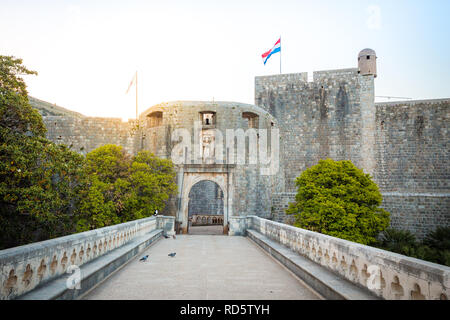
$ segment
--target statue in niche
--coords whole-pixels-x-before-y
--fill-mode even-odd
[[[214,135],[208,132],[203,132],[202,139],[202,158],[204,163],[214,163],[215,154],[214,151]]]

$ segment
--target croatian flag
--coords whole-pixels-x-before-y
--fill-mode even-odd
[[[275,44],[272,49],[271,49],[263,54],[262,53],[262,57],[264,64],[265,65],[267,61],[271,56],[273,54],[281,51],[281,37]]]

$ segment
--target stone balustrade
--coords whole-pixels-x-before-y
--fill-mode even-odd
[[[450,295],[450,268],[445,266],[413,258],[387,251],[368,246],[279,223],[253,216],[244,217],[230,217],[230,234],[236,235],[245,234],[245,230],[251,229],[305,257],[328,269],[360,287],[364,288],[381,298],[392,300],[447,300]]]
[[[159,216],[151,217],[71,235],[8,249],[0,251],[0,299],[12,299],[32,290],[38,286],[52,280],[65,273],[70,265],[80,266],[117,248],[145,234],[157,229],[163,229],[166,234],[173,234],[174,217]]]
[[[223,215],[201,215],[195,214],[190,217],[191,226],[215,225],[223,225],[224,217]]]

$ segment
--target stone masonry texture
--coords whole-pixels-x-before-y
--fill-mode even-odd
[[[258,129],[268,129],[270,142],[271,129],[279,129],[279,170],[273,175],[261,175],[262,164],[249,164],[249,137],[245,143],[246,164],[238,164],[233,160],[233,150],[222,150],[222,163],[211,164],[206,156],[217,159],[216,150],[203,151],[200,161],[176,166],[180,194],[169,201],[164,214],[175,216],[180,221],[195,213],[215,213],[233,216],[255,215],[281,222],[292,223],[292,217],[286,216],[285,209],[294,201],[296,192],[295,179],[306,169],[318,163],[319,159],[351,160],[355,165],[371,175],[383,194],[383,207],[391,213],[391,223],[393,227],[410,230],[420,238],[438,226],[450,226],[449,147],[448,124],[450,119],[450,99],[381,103],[375,103],[375,79],[373,75],[361,75],[356,68],[314,72],[312,82],[305,73],[255,77],[255,105],[231,102],[181,101],[164,103],[151,107],[140,114],[140,128],[133,119],[123,123],[120,119],[86,117],[48,104],[42,114],[48,130],[47,136],[50,140],[68,145],[74,150],[84,154],[106,143],[122,145],[129,153],[135,154],[140,150],[149,150],[159,157],[170,158],[175,147],[181,140],[171,140],[175,129],[187,129],[194,141],[195,121],[201,121],[204,113],[213,113],[213,123],[201,124],[199,140],[215,143],[221,138],[213,130],[222,131],[224,142],[226,129],[249,129],[248,114],[255,118],[250,122]],[[39,100],[35,99],[33,105],[39,109]],[[257,144],[259,149],[261,138],[258,133]],[[194,181],[194,185],[187,185],[185,181]],[[192,157],[194,150],[187,150]],[[222,187],[216,184],[222,180]]]
[[[189,216],[196,214],[203,215],[223,215],[223,193],[219,186],[215,183],[207,180],[199,182],[191,188],[189,195],[189,205],[188,210]]]
[[[255,84],[255,104],[270,112],[276,119],[281,132],[281,152],[280,160],[282,171],[278,181],[273,188],[271,210],[275,221],[292,222],[292,218],[283,214],[289,203],[294,201],[296,192],[295,179],[306,169],[316,164],[321,159],[350,160],[357,166],[371,175],[379,186],[384,200],[382,206],[391,213],[391,225],[396,228],[411,230],[419,239],[438,226],[450,226],[450,210],[448,128],[450,113],[450,99],[383,103],[374,103],[374,76],[361,76],[355,68],[330,71],[314,72],[314,82],[306,82],[307,74],[299,74],[256,77]]]

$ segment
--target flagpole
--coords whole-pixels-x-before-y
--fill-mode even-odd
[[[281,70],[281,34],[280,37],[280,75],[282,73]]]

